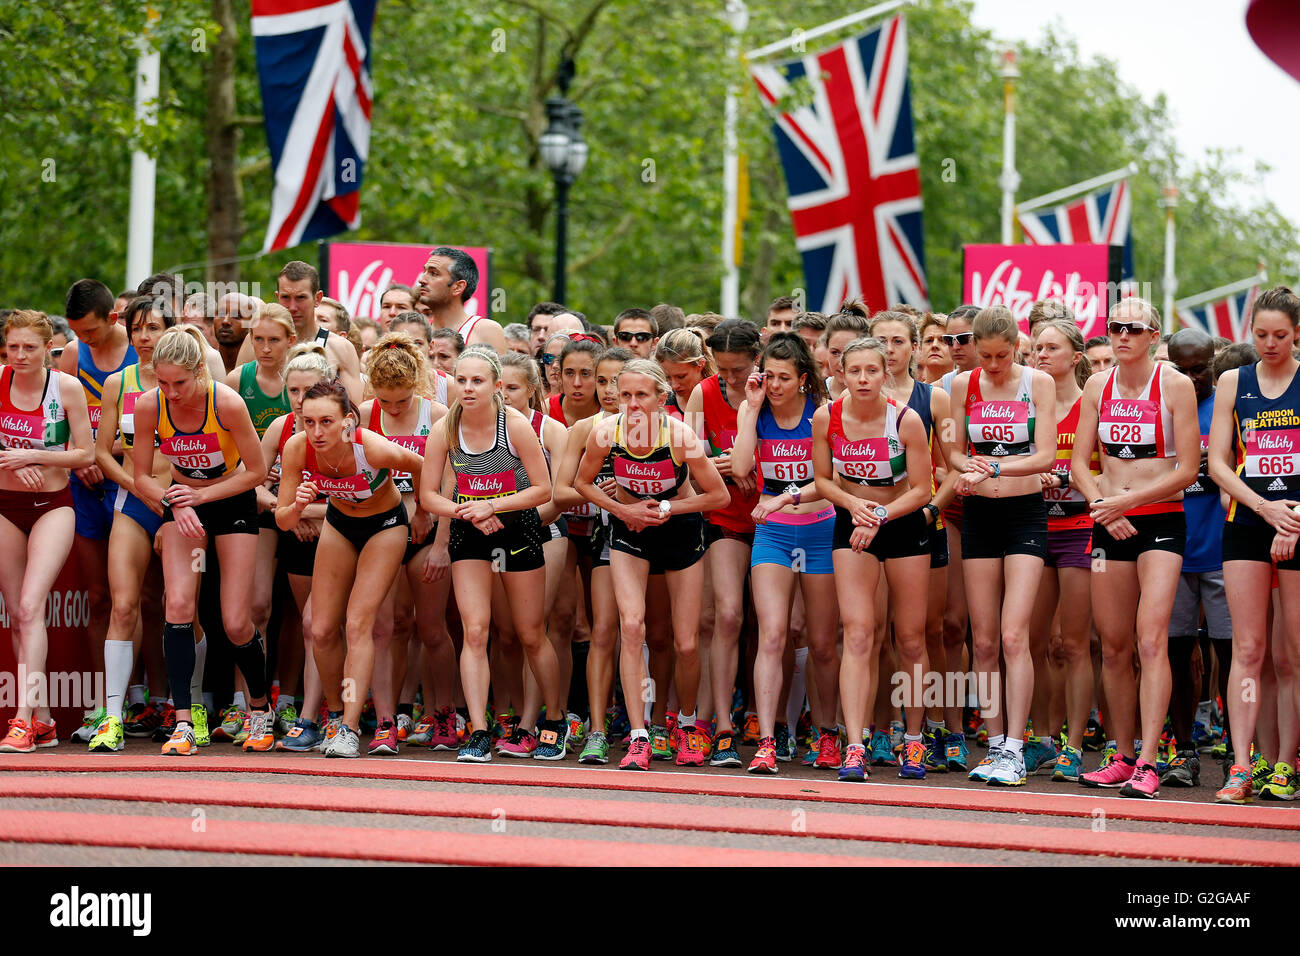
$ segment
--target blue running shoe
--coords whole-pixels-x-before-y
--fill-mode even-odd
[[[791,762],[798,754],[797,745],[786,724],[778,723],[775,728],[776,756],[778,761],[785,762]]]
[[[487,730],[475,730],[458,751],[457,760],[463,762],[487,763],[492,761],[492,736]]]
[[[1023,751],[1024,768],[1026,775],[1032,775],[1045,768],[1050,771],[1055,767],[1058,754],[1053,740],[1049,737],[1031,737],[1026,740]]]
[[[923,765],[928,773],[947,773],[949,769],[946,758],[946,733],[941,733],[942,728],[933,732],[923,729],[923,739],[926,749]]]
[[[871,742],[870,765],[875,766],[883,766],[894,765],[898,762],[894,755],[889,733],[877,731],[872,735]]]
[[[969,754],[964,735],[960,733],[949,733],[944,740],[944,749],[946,765],[949,771],[961,773],[967,772]]]
[[[859,744],[848,745],[845,751],[841,766],[838,771],[838,780],[842,782],[864,782],[867,775],[865,764],[866,751],[864,747]]]
[[[293,723],[286,735],[276,742],[276,749],[291,752],[309,752],[315,750],[320,742],[324,739],[324,735],[315,722],[307,719],[300,718]]]
[[[1081,751],[1066,745],[1056,759],[1052,775],[1052,780],[1060,782],[1077,782],[1082,771],[1082,755]]]
[[[926,774],[924,764],[926,747],[921,741],[905,741],[901,762],[901,767],[898,777],[906,779],[924,779]]]

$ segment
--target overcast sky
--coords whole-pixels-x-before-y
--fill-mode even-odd
[[[1164,91],[1184,156],[1200,159],[1207,147],[1241,147],[1239,165],[1250,171],[1258,159],[1274,167],[1261,189],[1300,227],[1300,85],[1267,58],[1253,42],[1245,26],[1246,0],[975,0],[974,22],[1004,40],[1040,40],[1045,27],[1053,23],[1076,41],[1084,60],[1103,55],[1117,61],[1119,75],[1149,101]],[[1134,216],[1159,213],[1134,209]]]

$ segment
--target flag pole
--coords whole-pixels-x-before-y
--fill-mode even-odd
[[[1015,50],[1009,48],[1002,53],[1000,75],[1004,82],[1003,168],[999,181],[1002,192],[1001,223],[1001,243],[1009,246],[1013,241],[1013,225],[1016,211],[1015,194],[1020,178],[1015,168],[1015,82],[1020,75],[1016,62]]]
[[[739,310],[739,274],[736,251],[739,205],[739,163],[737,134],[738,92],[735,83],[731,81],[727,86],[724,120],[724,203],[722,249],[724,270],[721,287],[720,313],[726,317],[737,317]],[[730,60],[739,61],[742,36],[748,23],[749,14],[744,0],[726,0],[725,12],[733,32],[727,43],[727,55]]]
[[[921,0],[888,0],[869,8],[826,23],[807,31],[796,30],[787,38],[756,49],[747,53],[745,58],[751,62],[792,47],[802,47],[809,41],[841,29],[889,12],[904,6],[914,6]]]
[[[1137,173],[1139,168],[1135,161],[1125,167],[1020,203],[1017,207],[1019,211],[1030,211],[1037,208],[1050,205],[1064,199],[1105,186]]]
[[[138,147],[132,154],[126,277],[126,286],[132,289],[153,272],[152,260],[153,244],[156,161]],[[150,47],[149,34],[161,15],[151,4],[147,9],[146,31],[138,38],[138,54],[135,94],[135,117],[138,124],[150,126],[155,125],[160,81],[160,53]]]
[[[1179,191],[1174,181],[1170,180],[1165,183],[1160,204],[1165,210],[1166,216],[1165,241],[1165,257],[1163,287],[1164,296],[1163,305],[1163,332],[1168,333],[1174,331],[1175,309],[1175,295],[1177,287],[1175,264],[1175,210],[1178,204]]]
[[[1264,285],[1268,280],[1266,272],[1260,272],[1255,276],[1209,290],[1191,297],[1177,300],[1175,304],[1176,309],[1190,308],[1246,290],[1256,285]]]

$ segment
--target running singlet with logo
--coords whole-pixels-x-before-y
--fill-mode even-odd
[[[484,321],[483,317],[475,315],[469,317],[458,327],[457,332],[462,338],[466,345],[470,344],[470,337],[474,329],[480,321]]]
[[[260,440],[264,435],[267,429],[275,419],[289,412],[291,408],[287,391],[284,387],[278,396],[268,397],[262,390],[257,381],[257,364],[254,360],[241,366],[239,382],[239,394],[247,406],[255,429]]]
[[[141,384],[139,375],[140,367],[138,363],[124,370],[119,394],[118,407],[119,430],[123,448],[128,450],[134,447],[134,410],[139,397],[146,391]],[[155,431],[154,442],[155,449],[160,445],[160,439]]]
[[[107,377],[132,365],[138,363],[139,359],[133,347],[128,344],[125,355],[118,367],[108,370],[101,370],[95,365],[90,348],[83,342],[78,341],[78,354],[77,377],[86,394],[89,417],[92,430],[92,441],[96,440],[98,426],[101,419],[103,386]]]
[[[327,476],[319,472],[315,451],[310,442],[305,442],[306,454],[304,465],[303,479],[314,483],[319,493],[327,497],[356,503],[370,498],[382,485],[389,476],[387,468],[374,468],[365,457],[361,428],[356,428],[351,442],[356,473],[344,476]]]
[[[902,416],[911,410],[906,405],[901,407],[892,399],[887,398],[884,435],[849,441],[844,431],[842,417],[844,400],[842,396],[832,403],[829,414],[828,437],[832,452],[832,463],[835,472],[851,482],[871,486],[895,486],[907,477],[906,453],[899,436],[898,423]]]
[[[458,431],[457,446],[451,449],[450,458],[456,477],[456,503],[494,499],[517,493],[531,487],[527,472],[508,435],[505,410],[498,410],[495,438],[492,448],[480,453],[470,453],[464,450],[465,439],[462,432]]]
[[[1055,486],[1044,489],[1043,494],[1047,507],[1048,532],[1090,528],[1093,524],[1086,500],[1081,492],[1072,487],[1061,488]],[[1053,466],[1053,474],[1064,475],[1068,481],[1071,471],[1071,459],[1081,409],[1082,395],[1076,401],[1069,412],[1058,424],[1056,461]],[[1095,476],[1100,474],[1100,454],[1094,449],[1090,462],[1090,471]]]
[[[791,429],[781,429],[765,401],[756,423],[757,448],[756,456],[762,481],[761,494],[772,496],[781,494],[789,483],[804,484],[813,480],[812,449],[812,422],[817,406],[812,397],[806,397],[804,408],[797,425]]]
[[[66,411],[61,395],[59,374],[52,369],[45,369],[45,382],[40,403],[37,408],[29,410],[19,409],[12,399],[13,367],[4,367],[0,375],[0,446],[6,449],[66,450],[70,434]]]
[[[277,447],[277,455],[269,474],[269,478],[272,484],[271,492],[277,496],[282,469],[282,461],[285,445],[295,432],[295,416],[291,410],[285,417]],[[315,500],[319,502],[325,500],[325,495],[318,494]]]
[[[971,370],[965,405],[966,424],[971,450],[977,454],[992,457],[1028,455],[1034,451],[1034,432],[1036,411],[1032,393],[1032,375],[1029,367],[1023,367],[1015,398],[1008,400],[983,400],[980,388],[981,368]]]
[[[1101,393],[1098,420],[1098,440],[1107,456],[1124,460],[1175,457],[1172,414],[1161,390],[1163,363],[1156,363],[1152,375],[1139,397],[1130,399],[1119,396],[1116,389],[1117,366],[1110,370]]]
[[[703,380],[701,387],[703,403],[703,421],[705,437],[709,444],[709,456],[715,457],[732,449],[737,434],[737,410],[731,407],[723,393],[723,386],[718,376],[714,375]],[[714,525],[740,533],[752,533],[755,527],[751,515],[759,497],[757,487],[751,495],[745,495],[729,477],[725,481],[731,500],[726,507],[706,513],[706,520]]]
[[[1183,571],[1189,573],[1207,573],[1222,569],[1222,539],[1225,517],[1218,486],[1208,475],[1208,461],[1199,468],[1196,481],[1185,489],[1183,503],[1186,518],[1187,536],[1183,560]],[[1209,434],[1212,422],[1215,392],[1211,391],[1210,395],[1198,404],[1198,420],[1200,426],[1202,455],[1207,452],[1209,445]]]
[[[653,448],[643,456],[636,455],[627,448],[626,415],[622,413],[617,417],[609,457],[613,463],[613,475],[619,486],[640,499],[668,500],[674,497],[687,480],[688,468],[684,461],[680,463],[675,462],[671,441],[671,429],[665,416],[660,415],[658,432]]]
[[[375,433],[387,438],[395,444],[407,449],[422,457],[424,456],[428,436],[432,427],[432,402],[422,396],[416,396],[419,406],[417,421],[412,435],[396,435],[387,433],[382,426],[383,413],[377,398],[373,403],[368,427]],[[391,476],[398,491],[404,494],[415,492],[412,473],[393,471]]]
[[[1300,369],[1296,372],[1285,391],[1274,400],[1263,397],[1256,364],[1239,368],[1234,415],[1237,473],[1251,489],[1267,500],[1295,499],[1300,491]],[[1232,523],[1263,525],[1263,519],[1233,499],[1227,518]]]
[[[208,384],[204,422],[198,432],[190,433],[178,431],[171,418],[169,403],[160,388],[155,390],[159,407],[157,429],[157,434],[160,439],[159,449],[171,462],[176,472],[190,478],[204,480],[216,479],[235,470],[241,460],[233,435],[220,421],[215,408],[215,383]]]

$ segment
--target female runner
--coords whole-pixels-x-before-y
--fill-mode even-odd
[[[1121,756],[1097,771],[1080,775],[1080,784],[1091,787],[1119,787],[1123,796],[1155,798],[1159,785],[1155,763],[1173,682],[1168,657],[1168,627],[1181,571],[1186,532],[1182,490],[1196,479],[1201,454],[1195,388],[1187,377],[1150,356],[1160,337],[1160,316],[1153,306],[1139,298],[1127,298],[1112,306],[1108,330],[1117,365],[1106,373],[1092,376],[1085,387],[1071,461],[1072,480],[1090,503],[1093,521],[1092,550],[1097,559],[1091,577],[1093,616],[1102,644],[1102,673],[1108,707],[1106,717]],[[1095,480],[1088,466],[1095,446],[1102,451],[1102,474]],[[1135,686],[1133,653],[1135,638],[1140,658],[1140,688]],[[1141,730],[1142,752],[1134,757],[1135,728]],[[1140,703],[1141,727],[1133,727]]]
[[[50,710],[45,673],[48,644],[45,616],[48,595],[72,548],[75,518],[68,482],[70,469],[86,468],[95,461],[85,392],[73,376],[45,367],[54,329],[45,313],[19,309],[11,314],[5,329],[7,360],[0,376],[0,537],[5,559],[0,562],[0,590],[13,621],[11,632],[15,662],[27,675],[15,717],[11,718],[0,751],[23,753],[58,745],[57,731]]]
[[[843,350],[852,341],[868,335],[869,319],[864,307],[857,301],[846,303],[841,311],[830,317],[823,335],[827,356],[826,361],[831,373],[826,385],[828,400],[838,397],[844,388],[840,358]]]
[[[1261,714],[1257,694],[1246,693],[1250,680],[1258,687],[1268,648],[1267,612],[1271,587],[1271,562],[1276,564],[1281,611],[1285,621],[1286,646],[1293,668],[1300,659],[1300,556],[1295,552],[1300,526],[1300,365],[1294,356],[1300,312],[1300,297],[1281,285],[1261,294],[1253,304],[1251,334],[1261,361],[1223,373],[1217,384],[1209,454],[1210,477],[1231,498],[1223,535],[1224,577],[1233,629],[1232,661],[1225,700],[1229,711],[1230,750],[1236,758],[1215,801],[1242,805],[1253,799],[1249,752]],[[1294,754],[1279,754],[1278,760],[1285,762]]]
[[[562,394],[561,371],[561,357],[564,349],[571,340],[570,332],[565,331],[556,333],[548,337],[545,345],[539,357],[543,372],[549,401]]]
[[[375,619],[400,567],[408,535],[409,519],[389,472],[419,472],[423,461],[413,452],[357,425],[359,417],[342,382],[334,380],[314,384],[302,398],[302,431],[289,439],[283,448],[276,520],[281,530],[291,530],[322,492],[329,499],[313,565],[311,631],[317,665],[330,711],[343,711],[335,733],[326,732],[325,756],[357,757],[360,744],[357,730],[375,665]],[[393,720],[392,701],[376,701],[380,723]],[[346,646],[338,639],[346,618]]]
[[[642,709],[631,703],[643,699],[642,647],[645,643],[647,589],[651,573],[663,572],[670,597],[676,659],[675,676],[679,704],[677,764],[702,765],[709,754],[696,725],[695,711],[700,672],[697,638],[702,591],[703,522],[699,513],[727,505],[729,498],[724,483],[693,431],[663,410],[670,389],[664,371],[654,362],[638,359],[626,363],[617,377],[621,413],[593,426],[573,485],[580,494],[610,513],[609,533],[613,586],[621,622],[620,674],[632,728],[629,750],[619,768],[648,770],[651,753]],[[612,497],[596,483],[605,458],[610,457],[618,489]],[[688,478],[700,488],[698,495],[690,488]]]
[[[266,478],[266,469],[247,407],[235,391],[210,379],[206,365],[206,343],[199,328],[184,323],[166,331],[153,351],[153,369],[159,387],[140,396],[135,405],[135,440],[147,445],[157,434],[161,452],[171,463],[170,487],[154,476],[150,455],[133,457],[135,495],[162,515],[161,548],[165,593],[164,653],[176,717],[175,729],[161,753],[192,756],[198,748],[190,709],[193,693],[201,689],[201,668],[196,666],[194,627],[197,591],[202,565],[194,560],[212,537],[221,567],[220,597],[223,627],[234,648],[234,659],[248,687],[252,711],[245,751],[265,751],[273,747],[273,715],[268,708],[265,646],[252,622],[248,598],[252,593],[258,530],[255,488]]]
[[[969,776],[992,785],[1017,786],[1024,784],[1023,737],[1033,690],[1034,675],[1028,640],[1029,621],[1046,554],[1046,511],[1039,474],[1051,469],[1056,455],[1055,383],[1048,375],[1014,363],[1020,334],[1015,320],[1004,306],[982,309],[971,325],[978,368],[956,375],[952,388],[952,407],[964,410],[965,428],[951,459],[952,470],[958,471],[957,493],[967,495],[963,508],[961,536],[964,574],[973,636],[973,663],[981,711],[989,728],[989,753]],[[1005,714],[1000,702],[999,650],[1005,659]]]
[[[487,652],[494,570],[502,574],[515,631],[523,645],[530,669],[540,684],[549,719],[541,722],[535,759],[562,760],[567,742],[556,654],[546,635],[542,603],[535,599],[545,588],[543,533],[537,507],[549,501],[551,490],[544,453],[526,416],[505,406],[500,393],[501,365],[496,353],[489,348],[471,346],[460,355],[454,370],[459,394],[441,428],[434,431],[426,445],[425,469],[420,486],[420,504],[426,511],[451,520],[450,551],[453,584],[465,634],[460,663],[462,685],[470,715],[469,737],[459,751],[458,761],[491,762],[492,736],[482,722],[487,711],[490,673]],[[449,462],[457,482],[453,500],[442,494],[441,477]]]
[[[142,640],[147,638],[145,671],[150,685],[150,698],[163,724],[167,722],[165,703],[168,697],[161,643],[163,585],[160,565],[154,553],[154,538],[162,524],[161,509],[153,510],[134,494],[134,410],[140,396],[157,386],[151,361],[156,344],[175,321],[169,310],[157,311],[151,297],[138,297],[126,309],[122,320],[139,362],[105,379],[101,409],[101,427],[96,440],[96,464],[118,487],[108,547],[109,586],[113,604],[105,644],[106,707],[109,714],[88,745],[91,752],[117,752],[124,748],[125,727],[122,720],[122,703]],[[154,447],[139,454],[152,454],[153,476],[158,482],[166,481],[171,462],[157,450],[156,433]],[[206,712],[200,703],[192,704],[196,741],[203,747],[208,736]],[[121,463],[116,459],[113,447],[120,431]],[[150,621],[141,631],[142,610]],[[132,735],[139,733],[133,723]]]
[[[737,409],[744,400],[746,383],[762,348],[760,333],[755,324],[739,319],[728,319],[719,324],[707,341],[719,371],[696,386],[687,404],[687,422],[703,424],[695,430],[708,441],[710,455],[726,484],[731,500],[727,506],[707,513],[705,529],[708,569],[712,585],[715,618],[709,665],[717,724],[709,759],[711,767],[741,767],[731,719],[732,693],[738,666],[739,640],[744,618],[745,591],[755,531],[752,514],[758,503],[758,485],[752,474],[738,479],[731,467],[732,449],[737,433]]]
[[[789,637],[791,610],[797,575],[804,602],[807,632],[821,712],[813,714],[820,729],[815,766],[836,769],[842,764],[836,722],[840,659],[836,647],[836,607],[832,557],[835,513],[815,485],[812,460],[812,425],[815,412],[826,401],[826,392],[812,356],[802,338],[793,333],[771,335],[756,371],[746,380],[746,396],[737,413],[737,435],[732,450],[731,471],[743,479],[757,468],[761,479],[760,499],[752,514],[757,526],[751,558],[752,593],[758,621],[759,645],[754,671],[754,689],[757,700],[760,742],[748,772],[776,774],[776,718],[782,684],[782,658]],[[840,321],[847,317],[844,313],[831,320],[837,330],[831,338],[842,351]]]
[[[929,384],[939,384],[945,374],[952,370],[954,366],[951,351],[942,339],[947,330],[947,316],[941,313],[927,313],[920,326],[921,346],[919,361],[918,379]]]
[[[817,410],[813,422],[813,453],[817,493],[835,506],[834,562],[837,598],[844,627],[844,656],[839,675],[842,706],[849,743],[839,774],[840,780],[861,781],[866,778],[866,756],[862,741],[876,688],[874,635],[878,618],[874,607],[882,565],[896,599],[891,610],[900,663],[911,692],[905,694],[907,728],[900,777],[924,778],[922,681],[916,679],[927,670],[925,603],[909,599],[908,588],[925,577],[930,563],[930,527],[921,507],[930,500],[930,445],[920,414],[886,396],[887,347],[877,338],[864,338],[850,343],[841,354],[845,391],[834,402]],[[891,333],[896,321],[878,323]]]

